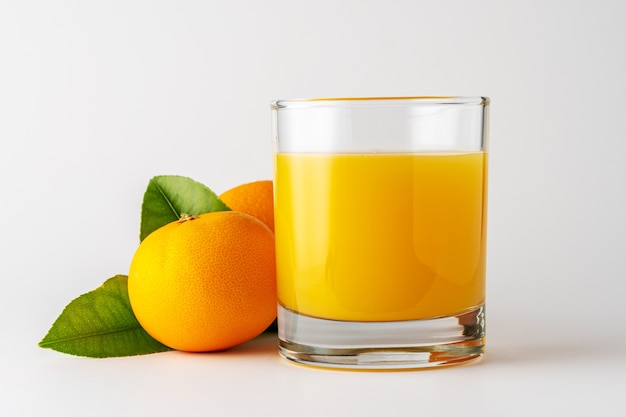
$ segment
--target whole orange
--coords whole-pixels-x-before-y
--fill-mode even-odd
[[[273,183],[270,179],[242,184],[226,191],[218,197],[234,211],[242,212],[253,216],[257,218],[267,225],[274,232],[274,222]]]
[[[128,291],[132,309],[142,327],[155,339],[174,349],[194,352],[224,350],[245,342],[262,333],[276,317],[276,271],[273,233],[258,219],[243,213],[227,211],[184,217],[158,229],[143,240],[132,259],[128,279]]]

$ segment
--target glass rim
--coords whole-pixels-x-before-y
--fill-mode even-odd
[[[388,97],[383,96],[379,97],[332,97],[310,98],[282,99],[275,100],[270,103],[273,110],[292,108],[327,107],[353,107],[386,105],[428,105],[432,106],[441,105],[477,105],[486,106],[490,104],[490,98],[485,96],[390,96]]]

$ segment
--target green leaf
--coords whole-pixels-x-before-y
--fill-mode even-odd
[[[156,176],[150,180],[143,198],[141,217],[140,242],[157,229],[180,218],[182,214],[196,215],[211,212],[231,210],[213,191],[206,186],[189,178],[181,176]]]
[[[135,317],[130,304],[127,287],[127,275],[117,275],[104,282],[102,286],[75,299],[66,306],[49,331],[38,345],[43,348],[48,348],[61,352],[73,355],[100,358],[139,355],[167,351],[171,349],[152,338],[141,326]]]

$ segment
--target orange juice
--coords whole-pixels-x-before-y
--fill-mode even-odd
[[[276,155],[275,200],[275,220],[279,303],[286,308],[311,317],[350,321],[387,321],[432,318],[465,312],[484,303],[485,281],[487,155],[483,152],[459,153],[365,154],[298,154],[280,153]]]

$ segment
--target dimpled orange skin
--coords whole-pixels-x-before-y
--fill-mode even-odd
[[[131,262],[128,281],[128,289],[131,306],[140,324],[152,337],[173,349],[192,352],[218,351],[228,349],[252,339],[264,331],[276,316],[276,272],[273,234],[268,227],[254,217],[239,212],[215,212],[197,216],[191,220],[173,222],[155,231],[142,241]]]
[[[264,223],[274,232],[274,218],[273,195],[273,182],[270,180],[260,180],[239,185],[222,193],[219,197],[226,204],[234,211],[243,212],[259,219]]]

